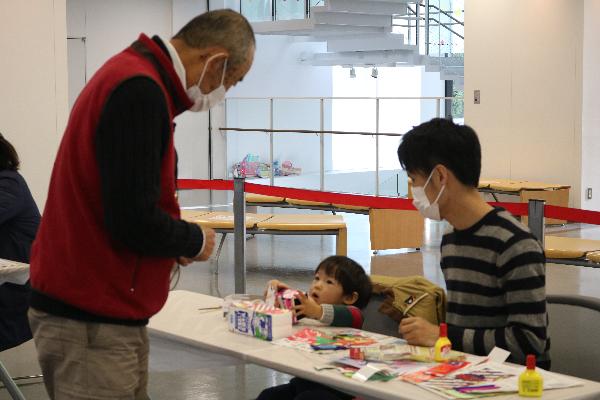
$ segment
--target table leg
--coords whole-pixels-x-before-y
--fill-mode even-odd
[[[218,274],[219,272],[219,259],[222,249],[224,242],[226,238],[227,233],[223,232],[222,235],[220,243],[218,247],[216,255],[216,259],[215,274]]]
[[[0,363],[0,379],[3,383],[11,396],[13,400],[25,400],[25,398],[12,379],[10,375],[1,362]]]
[[[342,228],[338,230],[338,234],[336,236],[336,253],[337,255],[346,256],[347,254],[347,228]]]

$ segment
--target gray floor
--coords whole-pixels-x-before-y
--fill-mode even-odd
[[[252,399],[264,388],[287,381],[290,377],[255,365],[245,364],[234,358],[197,349],[187,345],[151,336],[150,380],[149,391],[153,399],[187,400],[192,399],[218,399],[227,400]],[[318,261],[336,251],[333,237],[314,236],[272,236],[262,235],[247,240],[247,293],[261,293],[268,279],[279,279],[299,288],[307,288]],[[439,265],[439,243],[445,226],[441,223],[427,225],[425,246],[419,252],[407,250],[397,251],[382,251],[375,255],[369,250],[369,232],[368,215],[343,214],[348,226],[348,242],[349,256],[361,263],[370,273],[397,276],[422,275],[444,287],[443,277]],[[233,292],[233,238],[228,236],[219,263],[219,273],[215,274],[216,262],[196,263],[182,269],[176,288],[214,295],[224,296]],[[577,293],[600,298],[600,269],[548,264],[547,269],[547,293]],[[14,376],[39,374],[33,344],[29,342],[22,346],[0,353],[0,359]],[[600,226],[573,224],[565,226],[548,228],[547,232],[556,235],[600,239]],[[196,206],[206,204],[226,205],[215,209],[226,210],[230,199],[222,193],[207,195],[188,192],[179,198],[183,206]],[[31,379],[21,382],[21,389],[28,400],[47,399],[41,379]],[[303,211],[279,209],[262,209],[258,212],[297,213]],[[9,398],[8,393],[0,388],[0,400]]]

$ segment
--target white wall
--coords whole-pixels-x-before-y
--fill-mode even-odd
[[[67,0],[69,37],[85,37],[85,45],[82,50],[81,41],[77,39],[69,39],[70,97],[74,100],[85,82],[82,77],[90,78],[108,59],[128,46],[143,32],[150,36],[156,34],[167,40],[177,32],[184,24],[197,15],[206,11],[206,1],[200,0]],[[208,178],[208,113],[185,113],[176,119],[175,145],[179,155],[179,176],[183,177]]]
[[[291,37],[277,36],[257,36],[257,47],[253,66],[242,82],[228,92],[227,97],[332,97],[332,79],[330,67],[314,67],[298,63],[303,52],[325,51],[325,43],[314,43]],[[314,135],[276,134],[274,149],[274,158],[281,161],[290,160],[306,172],[317,172],[320,164],[319,139]],[[297,101],[286,100],[274,102],[274,129],[319,129],[319,100]],[[227,126],[268,128],[269,121],[268,101],[245,101],[233,99],[229,101],[227,111],[228,117]],[[248,153],[258,154],[262,161],[268,161],[269,142],[268,135],[261,133],[251,134],[227,133],[227,168],[239,161]],[[325,169],[331,169],[330,141],[328,137],[325,148]],[[325,129],[331,129],[330,115],[330,106],[325,106]],[[212,138],[224,138],[224,135],[215,133]],[[218,120],[215,124],[219,126]]]
[[[40,210],[44,208],[49,180],[55,156],[68,114],[66,27],[65,8],[65,0],[21,0],[21,1],[0,1],[0,47],[2,51],[2,60],[0,64],[0,85],[3,94],[0,98],[0,130],[5,136],[16,147],[22,162],[21,172],[27,181]]]
[[[582,53],[583,31],[583,1],[555,0],[550,3],[536,0],[465,0],[465,123],[472,126],[478,133],[482,144],[482,177],[539,180],[571,185],[571,205],[580,206],[581,146]],[[473,92],[476,88],[481,90],[481,105],[473,105]]]
[[[323,96],[327,97],[332,95],[331,67],[313,67],[298,62],[303,52],[321,52],[326,51],[326,43],[319,43],[307,42],[298,37],[257,35],[257,47],[253,66],[241,84],[229,91],[228,97],[245,96],[277,97],[286,96]]]
[[[209,165],[208,156],[209,152],[208,113],[199,113],[185,112],[176,119],[175,144],[179,158],[178,167],[178,174],[180,178],[200,178],[205,179],[209,178]],[[172,0],[172,32],[167,36],[173,36],[190,20],[196,16],[206,11],[206,1],[202,0]]]
[[[87,54],[86,66],[88,78],[112,56],[124,49],[137,39],[138,35],[143,32],[150,36],[157,34],[165,38],[170,38],[172,30],[172,5],[170,0],[69,0],[69,6],[75,2],[85,2],[85,30]]]
[[[600,151],[600,76],[597,69],[600,64],[600,0],[585,0],[584,19],[583,60],[583,101],[582,124],[582,173],[581,182],[582,196],[581,206],[585,209],[600,211],[600,170],[598,166]],[[586,199],[585,191],[588,187],[593,188],[593,197],[590,201]]]

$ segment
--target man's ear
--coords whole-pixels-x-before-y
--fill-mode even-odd
[[[450,171],[443,165],[439,164],[435,166],[435,170],[437,171],[437,177],[435,178],[432,177],[432,179],[437,179],[439,186],[447,185]]]
[[[348,295],[344,295],[343,300],[344,304],[349,305],[353,305],[358,300],[359,296],[357,292],[353,292],[352,294]]]

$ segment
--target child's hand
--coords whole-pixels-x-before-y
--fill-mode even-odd
[[[297,298],[300,302],[300,304],[294,307],[297,317],[305,317],[313,319],[320,320],[322,316],[323,312],[322,306],[315,302],[315,300],[301,292],[298,292]]]
[[[273,288],[275,292],[277,292],[282,289],[290,289],[290,287],[286,284],[277,280],[270,280],[268,283],[266,288],[264,292],[264,297],[266,297],[269,287]]]
[[[403,338],[411,345],[426,346],[430,347],[435,345],[435,343],[439,337],[439,327],[430,323],[421,317],[408,317],[401,320],[399,327],[399,333],[401,333]]]

